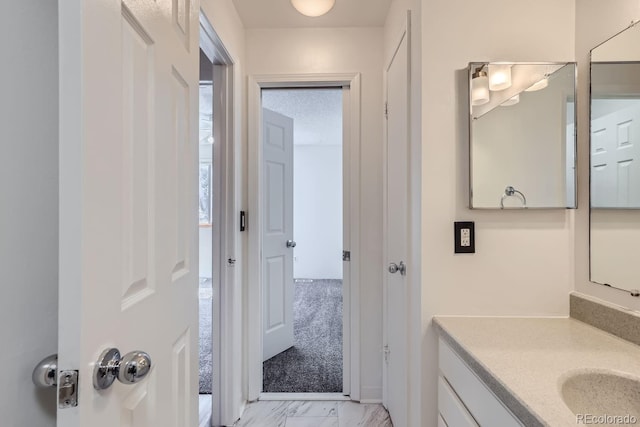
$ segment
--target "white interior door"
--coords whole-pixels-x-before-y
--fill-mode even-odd
[[[262,112],[263,124],[263,216],[262,264],[263,302],[263,360],[266,360],[293,346],[294,342],[293,317],[293,248],[295,244],[293,237],[293,119],[264,108]]]
[[[405,32],[387,71],[387,143],[386,158],[387,162],[386,179],[386,243],[387,267],[385,293],[385,347],[384,404],[390,413],[394,426],[407,426],[408,376],[408,299],[409,291],[405,265],[409,257],[409,237],[408,233],[409,201],[408,197],[409,169],[408,96],[408,47],[407,36]]]
[[[610,208],[640,208],[640,107],[632,106],[606,115],[591,122],[592,144],[591,180],[592,184],[591,205],[595,207]]]
[[[60,57],[60,205],[59,370],[79,370],[78,406],[58,410],[58,427],[171,426],[193,426],[198,424],[198,259],[197,244],[198,222],[198,0],[155,1],[151,0],[112,0],[96,1],[67,0],[59,2]],[[151,359],[151,372],[134,384],[126,384],[126,373],[134,373],[124,359],[118,373],[121,380],[102,390],[94,389],[94,369],[102,351],[115,347],[124,355],[137,349],[148,353]]]

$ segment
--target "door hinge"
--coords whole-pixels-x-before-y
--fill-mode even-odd
[[[385,363],[388,363],[389,359],[390,350],[388,345],[386,345],[383,347],[383,351],[384,359]]]
[[[65,371],[60,371],[58,378],[58,405],[60,409],[64,409],[78,406],[78,370],[67,370]]]
[[[389,113],[388,102],[385,102],[384,107],[384,114],[386,119],[388,119]]]
[[[350,251],[343,251],[342,257],[343,261],[350,261],[350,257],[351,257]]]

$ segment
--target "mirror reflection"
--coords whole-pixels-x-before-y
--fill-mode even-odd
[[[591,52],[591,198],[590,234],[591,281],[626,290],[640,289],[640,265],[636,258],[637,249],[633,242],[640,237],[640,50],[640,27],[632,26],[595,48]]]
[[[575,208],[575,63],[469,63],[470,142],[470,208],[485,209]]]

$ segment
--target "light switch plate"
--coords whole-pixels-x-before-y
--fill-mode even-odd
[[[454,222],[454,253],[475,253],[475,243],[474,222],[467,221],[465,222]]]

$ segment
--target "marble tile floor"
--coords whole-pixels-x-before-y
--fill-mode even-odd
[[[199,394],[199,420],[198,427],[210,427],[210,423],[212,407],[212,396],[209,394]]]
[[[248,404],[241,419],[237,421],[234,427],[368,427],[393,427],[387,411],[379,404],[361,404],[349,401],[259,401]],[[202,413],[200,426],[204,426]]]

